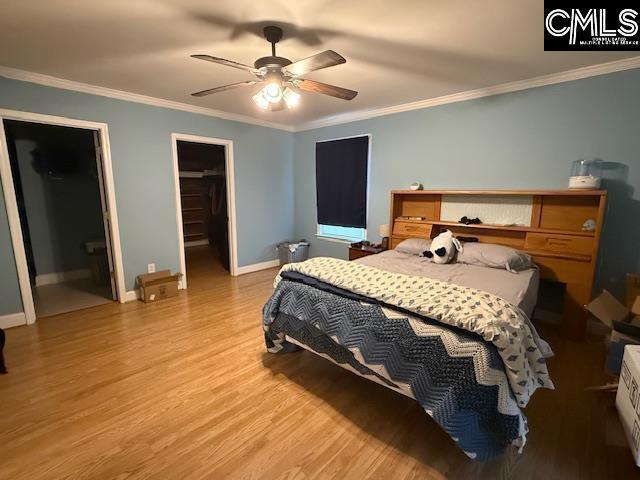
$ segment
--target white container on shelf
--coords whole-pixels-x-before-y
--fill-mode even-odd
[[[588,160],[584,159],[579,159],[572,163],[571,175],[569,179],[569,189],[598,189],[601,185],[602,165],[602,161],[597,159],[592,159]]]

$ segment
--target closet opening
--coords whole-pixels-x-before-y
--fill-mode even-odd
[[[228,182],[227,166],[229,153],[229,145],[198,141],[192,141],[174,137],[179,189],[179,212],[181,219],[184,262],[183,269],[183,289],[189,280],[199,277],[208,277],[231,273],[231,254]]]
[[[31,295],[36,318],[47,317],[111,302],[117,299],[116,283],[111,247],[100,134],[97,130],[5,119],[3,123],[11,175],[28,274],[28,287],[21,293]]]

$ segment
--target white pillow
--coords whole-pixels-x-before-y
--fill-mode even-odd
[[[495,244],[485,243],[467,242],[463,244],[462,251],[458,253],[457,260],[458,263],[494,268],[505,269],[511,272],[516,273],[524,269],[537,268],[531,257],[525,253],[510,247]]]
[[[432,239],[414,238],[410,238],[405,240],[404,240],[395,247],[395,250],[399,252],[414,255],[423,256],[423,252],[429,249]]]

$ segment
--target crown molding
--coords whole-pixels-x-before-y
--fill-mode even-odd
[[[351,112],[329,116],[303,123],[295,127],[288,125],[261,120],[253,117],[147,96],[63,79],[47,75],[6,67],[0,65],[0,76],[16,80],[122,100],[204,115],[227,120],[293,132],[297,132],[338,125],[398,113],[421,109],[535,88],[633,69],[640,68],[640,56],[613,61],[503,84],[392,106]]]
[[[237,122],[293,132],[294,128],[288,125],[266,121],[243,115],[230,113],[222,111],[139,94],[88,84],[59,78],[51,76],[4,66],[0,66],[0,76],[16,80],[57,88],[96,95],[121,100],[204,115]]]
[[[421,109],[470,100],[528,89],[561,83],[638,68],[640,68],[640,56],[637,56],[605,63],[593,65],[519,81],[511,82],[473,90],[387,107],[363,110],[330,116],[301,124],[294,130],[297,132],[354,122],[387,115]]]

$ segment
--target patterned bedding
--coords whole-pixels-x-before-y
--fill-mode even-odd
[[[287,352],[296,348],[294,344],[300,344],[363,376],[374,380],[415,399],[471,458],[486,459],[501,453],[510,444],[524,446],[527,430],[526,419],[521,410],[537,387],[553,388],[543,358],[551,353],[547,344],[539,338],[526,316],[516,307],[489,293],[423,278],[397,274],[336,259],[317,258],[306,262],[285,265],[275,280],[276,290],[265,306],[263,320],[267,347],[270,352]]]

